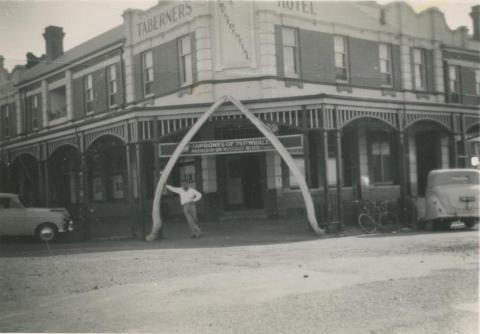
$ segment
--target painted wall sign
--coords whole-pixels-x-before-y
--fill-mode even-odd
[[[177,22],[187,17],[191,16],[193,10],[192,6],[191,1],[186,1],[177,3],[173,6],[168,8],[160,9],[159,11],[155,11],[154,14],[147,14],[145,18],[135,24],[135,28],[137,37],[141,38],[151,33],[161,30],[167,26]]]
[[[249,67],[255,64],[254,33],[256,27],[254,5],[254,1],[217,1],[215,5],[213,13],[215,36],[217,43],[215,49],[218,61],[215,64],[218,70],[223,70],[224,67],[239,67],[237,68]]]
[[[223,18],[226,25],[227,29],[231,34],[232,36],[237,42],[241,49],[242,54],[245,58],[247,60],[250,58],[249,53],[246,46],[245,47],[245,42],[240,32],[228,12],[227,5],[224,1],[219,1],[218,4],[220,11],[221,15]],[[233,1],[229,3],[233,6]],[[236,10],[231,7],[230,10]]]
[[[245,153],[260,152],[273,151],[274,148],[268,139],[263,137],[258,138],[246,138],[242,139],[220,140],[205,141],[191,142],[186,145],[181,155],[183,156],[214,155],[236,153]],[[279,136],[277,137],[284,146],[288,149],[303,149],[303,135],[288,135],[286,136]],[[179,143],[161,143],[159,146],[159,157],[170,157]]]

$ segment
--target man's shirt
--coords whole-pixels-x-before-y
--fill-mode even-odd
[[[201,199],[202,195],[199,192],[192,188],[187,188],[189,189],[185,190],[181,187],[174,187],[167,185],[166,184],[166,188],[170,191],[176,193],[180,195],[180,199],[181,205],[184,205],[191,202],[195,202]]]

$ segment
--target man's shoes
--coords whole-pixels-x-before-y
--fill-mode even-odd
[[[154,241],[157,237],[159,235],[155,234],[150,234],[146,236],[145,239],[148,242]]]

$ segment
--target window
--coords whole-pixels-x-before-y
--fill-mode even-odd
[[[476,95],[480,96],[480,70],[476,70],[475,72],[476,84]]]
[[[458,103],[460,102],[460,89],[459,74],[459,70],[458,66],[454,66],[450,65],[448,67],[448,81],[449,79],[448,86],[450,95],[449,100],[449,102]]]
[[[298,77],[299,73],[299,61],[297,56],[298,50],[298,45],[297,30],[292,28],[287,28],[283,27],[282,30],[283,57],[284,67],[284,72],[285,76],[290,77]]]
[[[458,93],[459,91],[458,71],[458,67],[456,66],[451,66],[450,64],[449,69],[449,89],[451,93]]]
[[[153,94],[153,60],[152,51],[147,51],[142,54],[142,64],[143,82],[144,96],[147,96]]]
[[[369,162],[371,174],[371,178],[373,183],[390,183],[394,181],[393,173],[392,169],[393,165],[392,161],[393,157],[391,143],[391,136],[386,132],[375,132],[370,134],[370,160]]]
[[[117,104],[116,98],[117,88],[117,80],[116,65],[112,65],[107,68],[107,78],[108,100],[108,104],[110,108],[115,107]]]
[[[93,79],[92,75],[87,75],[84,79],[84,85],[85,103],[85,107],[86,113],[91,113],[94,111],[93,94]]]
[[[192,79],[192,59],[191,40],[191,36],[187,35],[179,39],[179,44],[180,66],[180,80],[182,85],[187,84],[191,84],[193,80]]]
[[[382,85],[391,86],[392,84],[392,70],[391,49],[391,45],[387,44],[379,44],[379,59],[380,63],[381,83]]]
[[[32,130],[40,128],[39,127],[39,110],[38,95],[33,95],[29,97],[27,102],[29,111],[30,121],[30,125]]]
[[[1,110],[0,119],[2,119],[3,129],[3,134],[4,138],[8,138],[10,135],[10,114],[9,105],[5,105],[1,107],[0,112]]]
[[[339,81],[348,81],[348,61],[347,42],[346,37],[340,36],[335,36],[334,39],[335,62],[336,74],[336,79]]]
[[[413,61],[414,89],[419,90],[425,90],[426,88],[426,82],[425,63],[425,59],[424,50],[416,48],[414,49],[413,50]]]

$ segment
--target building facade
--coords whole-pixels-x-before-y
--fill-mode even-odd
[[[75,212],[80,205],[94,206],[101,217],[138,217],[142,211],[148,214],[157,177],[176,144],[194,123],[216,100],[225,95],[234,97],[265,122],[287,147],[305,176],[315,202],[320,222],[347,222],[352,220],[352,203],[359,199],[400,201],[425,194],[426,173],[435,168],[469,167],[471,155],[478,155],[480,88],[480,5],[472,8],[473,36],[463,27],[451,31],[439,9],[432,8],[417,14],[404,2],[381,5],[375,3],[288,1],[267,2],[197,1],[161,2],[146,11],[128,9],[123,13],[123,24],[67,51],[63,51],[63,29],[51,26],[45,29],[46,55],[39,63],[26,69],[0,98],[2,127],[0,147],[2,179],[1,190],[21,193],[27,202],[38,205],[61,205]],[[304,215],[303,203],[298,186],[280,157],[261,137],[258,131],[232,105],[226,104],[219,109],[201,129],[175,168],[170,183],[175,184],[186,179],[205,195],[200,212],[211,219],[249,211],[270,217]],[[180,211],[176,198],[167,196],[163,204],[168,216]]]

